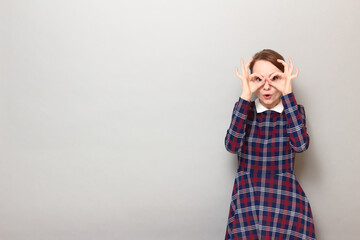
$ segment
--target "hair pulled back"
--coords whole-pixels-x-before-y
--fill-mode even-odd
[[[283,72],[284,72],[284,65],[276,60],[279,59],[284,60],[283,56],[281,55],[277,52],[273,50],[269,49],[263,49],[263,50],[256,53],[253,57],[253,59],[249,67],[252,74],[253,70],[253,67],[256,62],[256,61],[263,60],[271,62],[274,65]]]

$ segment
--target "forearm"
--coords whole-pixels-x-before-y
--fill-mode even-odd
[[[306,124],[305,112],[303,106],[298,105],[294,95],[291,91],[289,94],[283,95],[281,99],[283,104],[287,122],[287,130],[289,137],[290,143],[292,147],[295,152],[303,152],[308,148],[310,139],[307,133]]]
[[[236,103],[233,110],[231,123],[227,131],[225,139],[225,146],[228,151],[232,153],[237,153],[241,147],[243,143],[243,139],[245,134],[246,124],[250,103],[250,102],[240,97],[238,102],[236,102]]]

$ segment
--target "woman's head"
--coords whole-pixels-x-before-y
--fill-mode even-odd
[[[281,92],[271,85],[270,84],[270,76],[275,72],[284,72],[284,65],[276,60],[279,59],[284,60],[284,58],[278,53],[270,49],[265,49],[253,55],[253,59],[249,67],[251,72],[252,73],[256,73],[262,76],[265,81],[264,85],[255,92],[261,104],[270,109],[276,106],[280,102]]]
[[[249,67],[252,74],[253,72],[253,68],[254,66],[257,61],[262,60],[267,61],[271,63],[284,73],[284,65],[276,60],[279,59],[284,60],[283,56],[276,52],[276,51],[269,49],[264,49],[264,50],[257,52],[253,57],[253,59]]]

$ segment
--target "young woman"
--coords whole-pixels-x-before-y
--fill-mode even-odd
[[[242,94],[234,106],[231,123],[225,138],[225,145],[227,150],[232,153],[236,153],[238,157],[238,169],[233,190],[225,239],[229,240],[239,239],[246,240],[289,239],[294,240],[301,239],[312,240],[316,239],[312,215],[309,202],[294,174],[294,162],[295,154],[306,150],[309,145],[309,137],[307,133],[304,107],[297,104],[292,88],[292,80],[298,76],[298,68],[293,75],[293,65],[291,57],[288,65],[279,53],[269,49],[265,49],[254,55],[245,66],[241,58],[241,75],[236,67],[236,75],[242,80]],[[251,101],[251,97],[254,92],[257,97],[255,101]]]

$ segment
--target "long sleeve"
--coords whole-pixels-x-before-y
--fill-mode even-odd
[[[284,108],[285,113],[288,127],[287,130],[289,136],[291,148],[296,152],[303,152],[308,148],[310,139],[306,129],[306,120],[305,111],[303,106],[297,104],[295,97],[293,93],[288,94],[281,97]]]
[[[243,138],[245,134],[246,122],[247,117],[249,110],[250,102],[244,99],[240,98],[239,97],[239,101],[235,103],[234,110],[233,108],[232,118],[230,126],[227,131],[225,139],[225,146],[227,150],[228,151],[232,153],[237,153],[241,147],[243,143]]]

